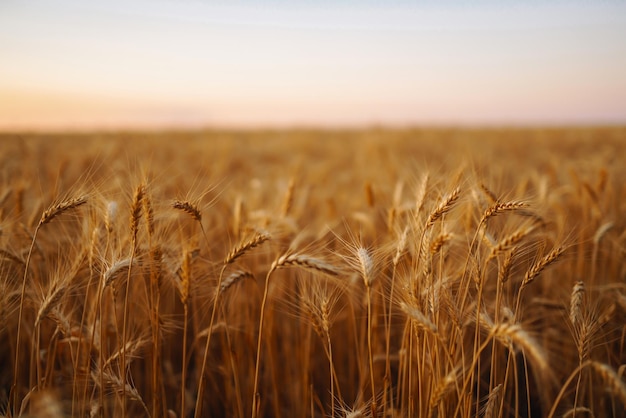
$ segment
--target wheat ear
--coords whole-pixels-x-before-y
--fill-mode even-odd
[[[249,279],[255,279],[254,275],[250,272],[241,270],[239,270],[232,273],[222,281],[220,288],[220,292],[224,292],[237,283],[242,280]]]
[[[499,384],[491,390],[488,396],[487,402],[485,406],[483,418],[494,418],[496,413],[496,404],[499,398],[500,393],[502,390],[503,385]]]
[[[197,206],[188,201],[175,200],[172,204],[172,208],[185,212],[198,222],[202,222],[202,214]]]
[[[484,213],[479,223],[479,224],[483,224],[490,218],[507,211],[512,211],[528,207],[528,203],[521,201],[511,201],[509,202],[497,202],[490,206]]]
[[[502,239],[492,248],[488,259],[492,259],[501,253],[509,250],[516,245],[525,237],[531,232],[533,231],[534,227],[530,226],[521,228],[514,232],[506,236]]]
[[[546,255],[533,264],[531,268],[527,271],[518,291],[515,312],[515,322],[518,319],[520,311],[522,293],[526,286],[532,282],[541,272],[549,266],[557,261],[565,251],[565,247],[561,246],[558,246],[551,251]]]
[[[570,303],[570,310],[569,315],[570,321],[574,327],[577,327],[580,323],[582,319],[582,310],[583,300],[585,292],[585,287],[584,282],[578,281],[574,286],[571,296]]]
[[[81,196],[76,198],[70,199],[59,203],[51,207],[44,211],[39,222],[39,225],[44,225],[50,222],[55,218],[61,214],[67,211],[78,207],[86,203],[87,203],[87,196]]]
[[[440,202],[431,213],[426,224],[427,227],[433,224],[452,208],[458,199],[460,195],[460,187],[457,187],[448,195],[440,201]]]
[[[332,265],[320,259],[303,254],[297,253],[292,254],[286,254],[278,258],[275,262],[274,268],[279,268],[289,266],[291,265],[298,266],[311,271],[318,272],[331,276],[336,276],[339,274],[339,270]]]
[[[565,247],[559,246],[551,251],[532,266],[530,270],[528,270],[522,283],[522,287],[530,283],[546,268],[550,265],[557,261],[565,251]]]
[[[622,403],[626,408],[626,385],[612,367],[606,364],[594,361],[592,361],[591,364],[594,370],[600,375],[612,392]]]
[[[252,237],[247,240],[242,242],[236,246],[229,252],[224,260],[224,265],[233,263],[236,259],[244,255],[247,251],[260,245],[267,241],[271,238],[270,234],[266,232],[261,232],[256,234]]]
[[[293,203],[293,198],[295,186],[295,180],[292,178],[289,182],[284,198],[281,209],[281,217],[287,217],[291,210]]]

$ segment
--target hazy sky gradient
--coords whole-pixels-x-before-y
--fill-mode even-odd
[[[0,129],[240,126],[283,126],[300,125],[351,126],[366,124],[585,124],[626,123],[626,1],[541,2],[451,1],[414,2],[350,1],[339,2],[219,1],[29,1],[5,0],[0,3]]]

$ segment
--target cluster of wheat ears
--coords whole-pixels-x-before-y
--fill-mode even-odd
[[[7,137],[0,139],[3,172],[0,199],[0,412],[3,416],[78,417],[411,417],[624,416],[626,407],[626,170],[616,156],[626,148],[624,130],[488,132],[395,132],[202,134],[127,138],[121,136],[57,138]],[[492,138],[510,137],[507,145]]]

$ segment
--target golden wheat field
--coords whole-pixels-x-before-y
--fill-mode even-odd
[[[9,417],[351,417],[617,417],[626,415],[626,128],[579,128],[575,129],[437,129],[338,131],[194,132],[43,135],[5,135],[0,138],[0,414]]]

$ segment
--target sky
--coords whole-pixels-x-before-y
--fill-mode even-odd
[[[418,125],[503,125],[626,124],[626,1],[485,1],[325,1],[107,0],[1,0],[0,5],[0,131],[31,130],[234,127],[243,128],[399,126]]]

